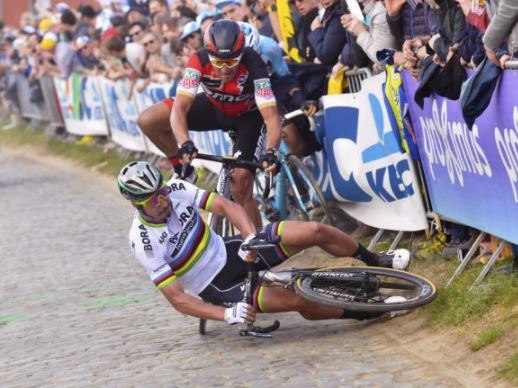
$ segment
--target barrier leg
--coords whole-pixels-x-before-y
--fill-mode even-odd
[[[384,231],[383,229],[379,229],[373,237],[370,242],[367,248],[368,249],[372,251],[380,239]]]
[[[464,258],[463,258],[453,274],[446,284],[445,288],[449,287],[455,278],[457,278],[462,272],[473,256],[483,240],[487,234],[484,232],[480,232],[476,239],[472,245]]]
[[[480,283],[485,277],[492,267],[503,250],[505,246],[506,242],[502,240],[499,245],[497,249],[492,255],[477,278],[473,284],[471,288],[472,288]]]
[[[398,231],[398,232],[395,237],[389,248],[389,250],[393,250],[396,249],[397,246],[401,240],[405,232],[403,231]]]

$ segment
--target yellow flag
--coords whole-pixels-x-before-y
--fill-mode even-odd
[[[302,63],[303,61],[301,57],[294,41],[295,31],[292,18],[291,11],[288,0],[276,0],[277,14],[281,31],[282,36],[288,55],[290,59],[297,63]]]

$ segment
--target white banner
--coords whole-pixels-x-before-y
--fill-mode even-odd
[[[426,217],[419,186],[411,159],[401,148],[394,131],[395,126],[388,115],[384,100],[383,89],[385,73],[363,80],[361,93],[323,96],[325,131],[325,155],[314,158],[318,167],[317,178],[328,198],[338,200],[345,211],[363,223],[380,229],[409,231],[424,230],[427,226]]]
[[[130,80],[119,80],[115,82],[109,80],[105,78],[101,78],[100,84],[101,93],[105,104],[106,116],[109,125],[112,141],[131,151],[147,151],[146,141],[137,124],[138,111],[134,96],[130,99],[128,99]]]
[[[107,123],[104,114],[99,87],[99,81],[100,77],[86,77],[78,74],[74,74],[66,80],[54,79],[54,83],[66,128],[69,133],[77,135],[109,135]]]

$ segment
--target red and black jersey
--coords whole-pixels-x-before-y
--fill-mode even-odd
[[[198,92],[199,88],[206,94],[213,105],[227,115],[231,117],[238,116],[257,107],[261,107],[276,104],[270,81],[266,67],[260,55],[252,49],[247,47],[244,51],[236,73],[233,79],[227,83],[223,83],[210,62],[207,50],[203,48],[199,50],[190,57],[183,75],[177,89],[177,94],[189,95],[194,97]]]

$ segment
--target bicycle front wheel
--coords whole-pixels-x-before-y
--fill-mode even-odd
[[[313,220],[333,225],[333,216],[326,202],[323,194],[315,179],[310,171],[298,157],[294,155],[288,155],[287,159],[289,168],[287,172],[290,186],[289,194],[292,202],[291,205],[296,207],[301,218],[305,221]],[[293,179],[291,181],[290,174]]]
[[[423,277],[403,271],[378,267],[331,267],[313,271],[308,274],[301,275],[294,284],[295,291],[302,296],[310,301],[332,307],[336,307],[351,311],[368,312],[377,312],[381,313],[391,311],[410,310],[430,303],[437,297],[437,291],[433,283]]]

